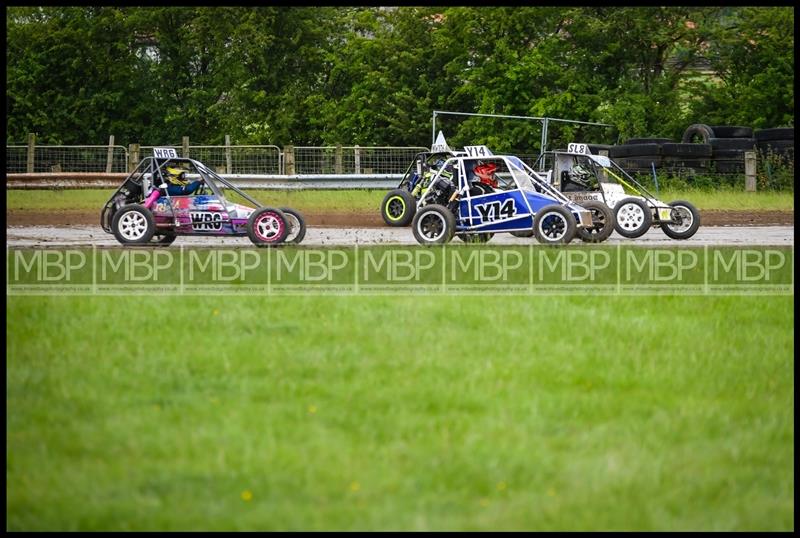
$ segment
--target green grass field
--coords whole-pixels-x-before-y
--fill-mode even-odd
[[[213,297],[9,297],[7,308],[7,530],[254,529],[277,530],[482,530],[501,529],[790,530],[794,529],[793,297]]]
[[[376,212],[386,192],[385,190],[348,190],[342,191],[322,190],[275,191],[259,190],[248,191],[255,198],[263,202],[278,206],[292,206],[304,211],[359,212]],[[775,191],[750,193],[729,189],[714,190],[663,191],[658,194],[665,201],[681,199],[688,200],[701,209],[758,210],[780,210],[793,211],[794,203],[793,193]],[[31,211],[54,210],[75,210],[98,211],[113,193],[113,189],[87,189],[79,190],[7,190],[7,208],[11,210],[27,210]]]

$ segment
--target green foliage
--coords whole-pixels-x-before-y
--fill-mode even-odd
[[[605,143],[636,136],[665,136],[677,139],[690,123],[737,124],[765,127],[793,124],[794,40],[793,7],[394,7],[15,7],[7,9],[7,141],[22,142],[28,132],[36,132],[43,143],[104,143],[110,133],[119,141],[152,144],[177,143],[185,134],[198,143],[219,143],[229,133],[235,143],[296,144],[426,145],[429,140],[432,110],[557,117],[614,124],[618,133],[550,125],[550,148],[562,145],[573,137]],[[538,145],[542,127],[536,122],[499,122],[481,117],[446,122],[447,135],[455,143],[489,143],[495,148],[526,153]]]

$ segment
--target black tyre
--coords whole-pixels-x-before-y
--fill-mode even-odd
[[[758,130],[753,135],[756,140],[760,142],[778,140],[794,140],[794,128],[774,128]]]
[[[681,142],[684,143],[701,143],[708,144],[710,139],[716,137],[716,135],[711,127],[705,124],[692,124],[684,131]]]
[[[282,243],[285,239],[289,232],[290,228],[287,218],[282,211],[276,208],[268,207],[262,207],[253,212],[249,217],[246,228],[248,237],[256,246],[265,247],[276,245]]]
[[[381,214],[386,224],[390,226],[399,227],[407,226],[412,220],[416,211],[416,200],[412,194],[406,190],[402,189],[395,189],[386,194],[381,204]]]
[[[544,207],[535,213],[533,224],[533,231],[538,242],[545,244],[567,244],[573,239],[576,233],[577,225],[574,217],[571,212],[561,205],[552,204]]]
[[[290,226],[290,230],[285,239],[285,242],[297,244],[301,243],[305,236],[306,232],[306,225],[302,214],[297,211],[287,207],[279,208],[285,215]]]
[[[648,143],[644,144],[628,144],[614,147],[610,149],[609,154],[610,158],[623,157],[658,156],[661,155],[661,144]]]
[[[690,238],[696,233],[700,225],[700,216],[699,212],[691,203],[679,200],[668,203],[674,208],[672,212],[673,220],[679,221],[674,224],[661,222],[660,225],[663,231],[669,238],[682,240]]]
[[[722,150],[753,150],[756,144],[756,140],[753,138],[711,138],[708,143],[713,147],[713,151]]]
[[[586,202],[581,202],[581,206],[590,211],[592,215],[592,226],[589,228],[577,228],[577,234],[583,242],[597,243],[605,241],[611,234],[614,230],[614,213],[605,203],[597,201],[588,201]]]
[[[712,146],[709,144],[665,143],[662,147],[662,154],[665,156],[694,157],[710,157],[712,154]]]
[[[628,238],[637,238],[643,235],[649,230],[652,225],[652,212],[646,202],[638,198],[629,197],[623,199],[618,202],[614,209],[615,229],[621,236]]]
[[[752,127],[740,126],[711,126],[717,138],[753,138],[754,135]]]
[[[514,236],[524,238],[528,238],[534,235],[533,229],[529,229],[531,230],[521,230],[509,232]]]
[[[483,244],[488,242],[494,235],[494,233],[486,232],[480,233],[459,233],[455,236],[464,242],[470,244]]]
[[[763,154],[770,150],[775,153],[784,153],[788,151],[793,151],[794,147],[794,140],[775,140],[771,141],[758,142],[757,147]]]
[[[627,140],[623,145],[644,144],[648,144],[652,143],[657,144],[671,143],[674,140],[667,138],[633,138]]]
[[[155,225],[153,216],[150,210],[139,204],[129,204],[120,208],[114,215],[111,226],[113,234],[121,244],[146,244],[151,240],[155,232]]]
[[[168,246],[172,244],[176,240],[177,236],[175,233],[170,232],[159,236],[154,236],[153,242],[158,245],[163,246]]]
[[[662,164],[664,168],[692,168],[701,169],[709,167],[710,157],[703,158],[699,158],[675,156],[671,156],[669,157],[664,157]]]
[[[613,145],[601,144],[587,144],[587,146],[593,154],[597,155],[601,151],[609,152]]]
[[[643,169],[649,172],[652,166],[659,167],[662,165],[663,160],[661,156],[640,156],[636,157],[623,158],[616,161],[623,169]]]
[[[422,207],[414,216],[412,222],[412,231],[416,239],[419,243],[424,245],[439,244],[444,244],[450,241],[455,233],[456,221],[455,217],[451,211],[442,205],[436,204],[432,204]]]
[[[738,149],[715,149],[713,155],[713,160],[737,160],[742,161],[744,158],[744,150]]]

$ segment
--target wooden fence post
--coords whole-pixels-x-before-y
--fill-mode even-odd
[[[28,133],[27,150],[27,164],[26,169],[27,173],[33,173],[35,170],[35,143],[36,137],[35,133]]]
[[[111,173],[113,169],[113,152],[115,139],[114,135],[110,135],[109,139],[107,155],[106,169],[106,173]]]
[[[129,145],[128,160],[129,158],[128,164],[129,172],[133,172],[139,162],[139,158],[140,146],[138,143],[131,143]]]
[[[361,172],[360,149],[360,148],[357,144],[354,148],[355,174],[360,174]]]
[[[343,149],[341,144],[337,144],[335,150],[335,159],[334,168],[336,174],[343,174]]]
[[[187,158],[189,157],[189,137],[187,136],[183,136],[182,139],[182,157]]]
[[[294,145],[288,145],[284,147],[284,159],[285,173],[288,175],[295,175]]]
[[[756,176],[757,164],[756,153],[753,151],[746,151],[744,154],[745,176],[745,190],[748,192],[756,192]]]
[[[230,135],[225,135],[225,158],[226,162],[225,173],[228,174],[234,173],[232,171],[231,144],[231,140]]]

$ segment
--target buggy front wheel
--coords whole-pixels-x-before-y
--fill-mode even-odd
[[[406,190],[402,189],[394,189],[385,196],[381,204],[381,214],[384,221],[387,225],[397,227],[407,226],[413,218],[416,211],[416,200],[412,194]]]
[[[285,215],[290,226],[290,230],[284,242],[297,244],[301,243],[306,233],[306,225],[304,219],[301,214],[297,211],[287,207],[279,208]]]
[[[621,200],[617,203],[614,210],[615,224],[615,230],[624,237],[629,238],[637,238],[643,235],[649,230],[652,225],[652,212],[649,206],[642,200],[638,198],[629,197]]]
[[[289,226],[285,214],[278,209],[269,207],[262,207],[251,214],[248,220],[246,228],[248,236],[253,243],[260,247],[264,247],[276,245],[282,243],[285,239],[289,232]]]
[[[412,222],[412,230],[415,237],[418,242],[423,245],[442,244],[449,242],[452,238],[455,232],[456,224],[455,216],[447,207],[437,204],[432,204],[424,207],[418,212],[415,215]]]
[[[571,212],[561,205],[552,204],[544,207],[535,214],[533,225],[534,234],[536,238],[540,243],[549,244],[567,244],[575,237],[577,224],[574,217]]]
[[[611,209],[604,203],[596,201],[589,201],[585,202],[581,202],[582,207],[590,211],[592,218],[592,225],[587,228],[578,228],[577,233],[583,242],[597,243],[605,241],[611,234],[614,230],[614,215]]]

